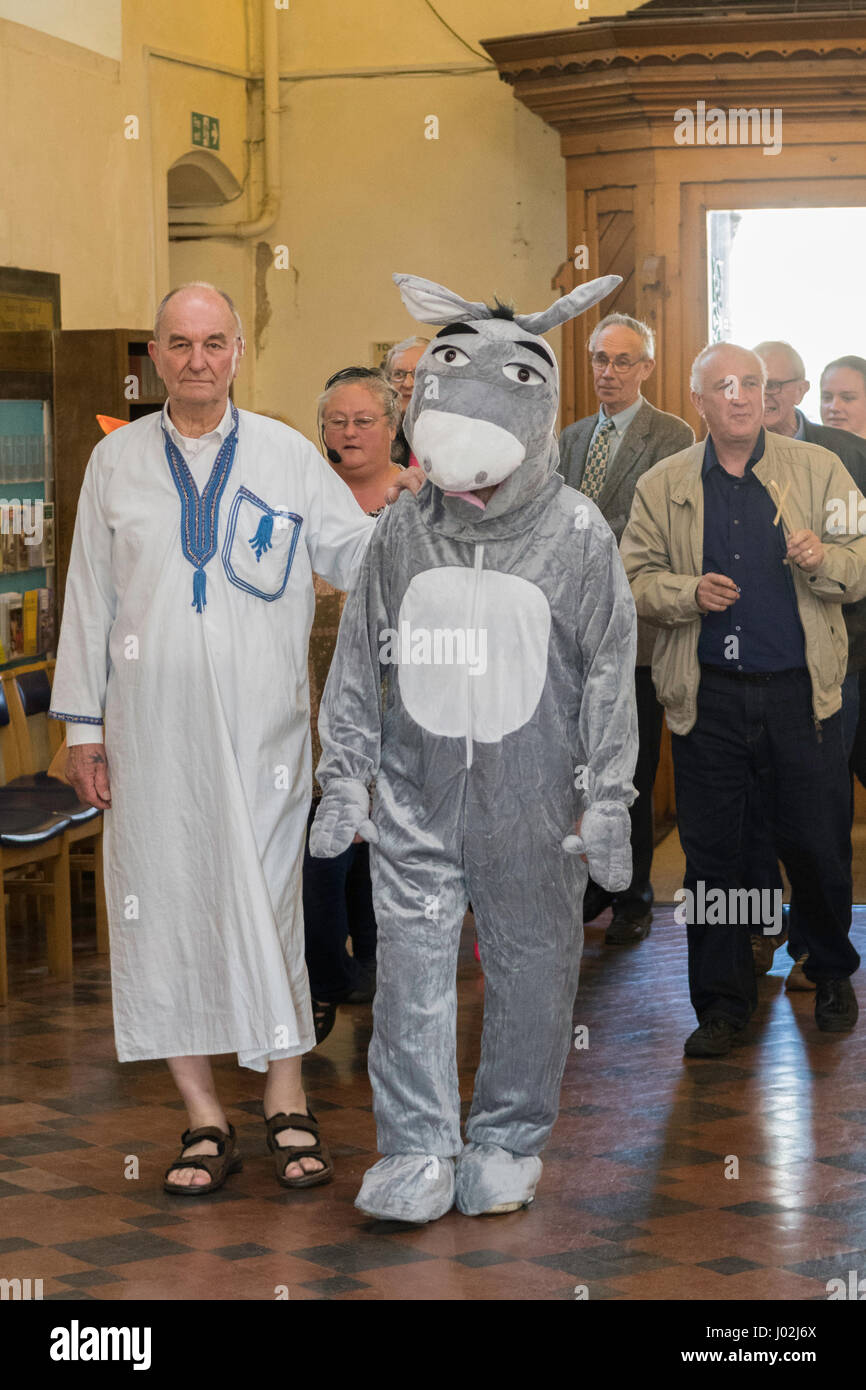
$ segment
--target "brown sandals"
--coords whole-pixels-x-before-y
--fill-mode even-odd
[[[165,1192],[186,1196],[201,1196],[215,1191],[222,1187],[229,1175],[242,1170],[243,1160],[238,1149],[235,1130],[230,1124],[228,1134],[214,1126],[206,1126],[184,1132],[181,1139],[181,1154],[165,1171],[163,1187]],[[199,1168],[211,1174],[211,1181],[207,1184],[182,1186],[168,1181],[171,1172],[184,1168]],[[217,1154],[202,1153],[185,1157],[183,1151],[202,1140],[210,1140],[217,1145]]]
[[[274,1155],[277,1180],[285,1188],[305,1188],[330,1182],[334,1173],[334,1165],[328,1150],[319,1137],[319,1126],[313,1114],[309,1111],[306,1115],[279,1113],[265,1120],[268,1147]],[[316,1142],[308,1146],[297,1145],[280,1147],[275,1136],[288,1128],[307,1132],[313,1136]],[[287,1178],[284,1173],[290,1163],[298,1161],[305,1156],[316,1159],[325,1165],[323,1168],[304,1173],[303,1177]]]
[[[230,1125],[227,1133],[214,1126],[206,1126],[184,1132],[181,1139],[181,1153],[165,1172],[163,1186],[167,1193],[185,1196],[200,1196],[214,1192],[223,1186],[228,1176],[243,1169],[243,1160],[239,1151],[234,1127]],[[306,1115],[278,1113],[265,1121],[268,1147],[274,1155],[277,1180],[286,1188],[305,1188],[330,1182],[334,1174],[334,1165],[328,1150],[319,1137],[318,1122],[309,1111]],[[210,1183],[182,1186],[168,1181],[172,1172],[185,1168],[199,1168],[210,1174]],[[286,1129],[297,1129],[311,1134],[316,1142],[308,1146],[299,1145],[280,1147],[275,1136]],[[286,1178],[285,1169],[305,1156],[316,1159],[325,1166],[296,1178]],[[216,1144],[218,1152],[213,1154],[184,1155],[189,1147],[203,1140],[209,1140]]]

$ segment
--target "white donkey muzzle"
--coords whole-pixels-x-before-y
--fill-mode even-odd
[[[524,460],[526,449],[518,438],[507,430],[489,421],[438,410],[426,409],[420,413],[412,426],[411,446],[427,477],[443,491],[469,491],[498,484],[516,470]]]

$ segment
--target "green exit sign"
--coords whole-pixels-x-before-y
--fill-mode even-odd
[[[219,149],[220,145],[219,126],[219,119],[211,116],[196,112],[191,112],[192,144],[211,149]]]

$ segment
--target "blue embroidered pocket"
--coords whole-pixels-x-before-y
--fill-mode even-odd
[[[272,508],[245,487],[240,487],[234,497],[229,514],[222,554],[223,565],[230,581],[245,592],[268,601],[279,598],[286,588],[303,520],[301,516],[283,509]]]

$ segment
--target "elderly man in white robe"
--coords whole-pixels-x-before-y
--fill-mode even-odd
[[[107,436],[94,450],[83,482],[70,561],[51,712],[66,723],[69,779],[84,800],[103,809],[116,1045],[120,1062],[165,1057],[190,1116],[179,1159],[165,1174],[165,1190],[187,1195],[214,1190],[242,1166],[236,1139],[215,1091],[210,1056],[235,1051],[241,1065],[266,1073],[263,1114],[278,1181],[289,1187],[328,1182],[334,1168],[305,1102],[300,1057],[315,1045],[304,953],[300,876],[311,783],[307,648],[314,607],[313,570],[340,590],[348,588],[374,525],[308,440],[279,422],[234,407],[228,393],[244,348],[240,320],[227,294],[197,282],[170,293],[161,304],[149,350],[168,392],[167,406]]]

